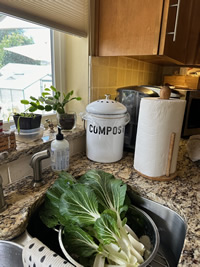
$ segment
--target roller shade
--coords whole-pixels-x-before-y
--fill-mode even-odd
[[[30,21],[58,30],[66,32],[80,36],[85,37],[87,36],[88,26],[88,18],[89,0],[0,0],[0,12],[12,15]]]

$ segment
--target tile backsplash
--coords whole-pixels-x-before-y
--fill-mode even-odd
[[[128,86],[133,85],[161,85],[162,81],[162,75],[163,67],[158,65],[149,63],[131,58],[123,57],[92,57],[90,65],[91,69],[91,78],[90,98],[90,102],[104,97],[105,94],[110,94],[113,100],[116,96],[116,89],[120,87]]]

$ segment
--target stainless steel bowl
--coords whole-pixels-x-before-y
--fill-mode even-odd
[[[22,260],[22,246],[19,245],[13,242],[0,240],[0,266],[3,267],[11,267],[13,266],[18,267],[22,267],[24,266]]]
[[[144,267],[151,263],[154,258],[156,255],[159,248],[160,242],[160,238],[158,229],[156,225],[149,215],[147,213],[140,209],[132,205],[129,209],[126,215],[127,219],[127,223],[130,227],[136,234],[139,238],[146,236],[148,237],[150,241],[148,251],[149,249],[149,253],[144,256],[145,260],[141,265],[140,263],[140,267]]]
[[[132,205],[133,206],[130,206],[128,211],[126,215],[127,219],[127,223],[131,229],[135,232],[138,237],[139,238],[146,237],[148,238],[143,238],[148,241],[148,252],[144,257],[144,261],[140,266],[140,267],[144,267],[151,263],[151,262],[154,258],[156,255],[159,248],[160,240],[159,232],[156,225],[149,215],[147,213],[140,209]],[[79,263],[74,260],[67,252],[62,240],[62,227],[60,227],[58,236],[59,242],[59,244],[63,253],[69,262],[76,266],[77,267],[83,267]]]

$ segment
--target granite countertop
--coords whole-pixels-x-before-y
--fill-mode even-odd
[[[45,129],[43,133],[43,136],[33,140],[29,139],[25,139],[25,141],[16,141],[16,149],[11,152],[6,152],[0,153],[0,166],[2,165],[13,161],[28,155],[32,155],[35,153],[49,148],[50,142],[55,139],[57,132],[51,133],[49,129]],[[62,131],[64,138],[68,140],[69,141],[78,137],[85,135],[85,130],[82,126],[78,125],[77,124],[76,128],[71,131]]]
[[[96,163],[91,161],[82,153],[71,158],[69,172],[76,177],[86,172],[86,170],[94,168],[102,169],[113,174],[118,178],[129,184],[132,188],[143,196],[167,206],[177,212],[186,220],[188,228],[183,251],[180,259],[179,266],[183,267],[194,266],[200,266],[200,203],[200,162],[193,162],[188,158],[186,150],[185,141],[181,141],[180,146],[177,167],[178,175],[175,179],[167,182],[160,182],[147,179],[139,175],[133,168],[133,153],[124,152],[124,157],[119,162],[106,164]],[[29,177],[7,186],[5,189],[5,196],[8,207],[5,211],[0,214],[0,239],[9,240],[21,234],[26,228],[28,221],[32,212],[40,205],[43,200],[44,194],[49,186],[52,184],[57,177],[49,168],[43,174],[46,184],[38,188],[32,188],[32,179]]]

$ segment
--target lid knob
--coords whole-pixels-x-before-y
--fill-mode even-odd
[[[105,94],[106,100],[109,100],[111,95],[109,94]]]
[[[122,103],[109,99],[110,95],[108,94],[105,95],[106,99],[103,99],[97,100],[87,105],[86,110],[88,112],[94,114],[104,115],[108,115],[125,114],[127,111],[127,109]]]

